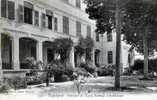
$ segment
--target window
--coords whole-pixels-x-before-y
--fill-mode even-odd
[[[12,1],[5,0],[1,0],[1,16],[7,18],[11,20],[14,20],[15,18],[15,3]]]
[[[112,51],[108,51],[108,64],[112,64],[113,62],[113,55]]]
[[[38,11],[34,11],[34,24],[35,26],[39,26],[39,12]]]
[[[32,11],[33,13],[33,5],[31,3],[24,1],[24,22],[28,24],[32,24],[32,20],[33,16]]]
[[[99,62],[100,58],[99,60],[100,56],[100,51],[101,50],[97,49],[95,51],[95,64],[98,68],[99,66]]]
[[[15,3],[12,1],[8,1],[8,19],[12,19],[11,20],[15,19]]]
[[[100,41],[99,37],[99,33],[96,33],[96,41],[99,42]]]
[[[76,32],[77,36],[81,36],[81,24],[78,20],[76,23]]]
[[[54,31],[58,31],[58,20],[55,16],[54,21]]]
[[[7,0],[1,0],[1,16],[3,17],[7,17]]]
[[[76,6],[77,8],[81,8],[81,1],[80,0],[76,0]]]
[[[87,28],[87,36],[90,37],[91,37],[91,26],[88,25]]]
[[[63,33],[69,34],[69,18],[65,16],[63,16]]]
[[[47,26],[49,30],[50,28],[52,31],[52,20],[53,14],[50,10],[46,10],[47,23],[49,25]]]
[[[45,28],[46,26],[46,16],[43,12],[41,18],[42,27]]]
[[[18,11],[17,9],[18,19],[19,24],[20,23],[24,21],[24,7],[22,5],[18,5]]]
[[[110,42],[112,41],[112,33],[110,32],[108,33],[107,34],[107,41]]]

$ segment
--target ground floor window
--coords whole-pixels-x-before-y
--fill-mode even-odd
[[[113,55],[112,51],[108,51],[108,64],[112,64],[113,62]]]

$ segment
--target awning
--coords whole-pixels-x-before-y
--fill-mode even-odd
[[[32,4],[28,2],[24,1],[24,6],[28,8],[33,9],[33,4]]]
[[[46,15],[54,17],[53,16],[53,12],[50,10],[46,10]]]

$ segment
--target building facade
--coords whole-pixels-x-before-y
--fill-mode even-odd
[[[95,58],[96,64],[97,65],[101,67],[111,65],[115,65],[116,59],[116,32],[114,28],[111,33],[107,33],[107,32],[103,34],[99,34],[99,35],[97,34],[95,38],[96,42],[96,49],[95,56],[96,54]],[[131,46],[126,44],[124,41],[121,41],[121,61],[120,59],[121,63],[121,71],[123,72],[125,68],[128,68],[129,66],[134,64],[134,50],[131,50]]]
[[[84,37],[88,35],[95,40],[95,23],[89,19],[87,15],[84,10],[84,5],[82,5],[82,0],[0,0],[0,41],[1,39],[0,46],[0,76],[9,75],[14,75],[12,74],[18,75],[18,73],[22,73],[28,69],[25,65],[25,59],[28,57],[34,57],[37,61],[41,61],[45,63],[50,62],[54,54],[51,42],[58,38],[71,38],[74,43],[74,45],[70,53],[70,62],[74,68],[75,64],[74,58],[75,46],[76,44],[77,46],[80,35]],[[94,54],[95,50],[94,48],[92,59],[94,65],[95,58]]]

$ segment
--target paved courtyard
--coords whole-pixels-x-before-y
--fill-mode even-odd
[[[51,99],[55,97],[73,97],[71,98],[78,97],[101,97],[106,98],[110,97],[125,98],[128,100],[132,99],[126,97],[146,97],[143,99],[146,99],[148,95],[149,99],[150,100],[157,100],[155,99],[157,96],[157,84],[156,86],[157,81],[146,81],[148,82],[143,81],[139,81],[137,78],[133,77],[122,77],[121,80],[122,87],[125,87],[121,89],[123,90],[117,91],[113,90],[114,82],[114,77],[99,77],[97,78],[93,78],[87,79],[87,81],[85,83],[77,84],[77,82],[71,82],[55,83],[51,83],[49,87],[46,87],[45,84],[30,86],[26,89],[14,90],[10,90],[10,92],[6,94],[1,94],[0,96],[0,100],[21,100],[28,98],[27,100],[47,100]]]

